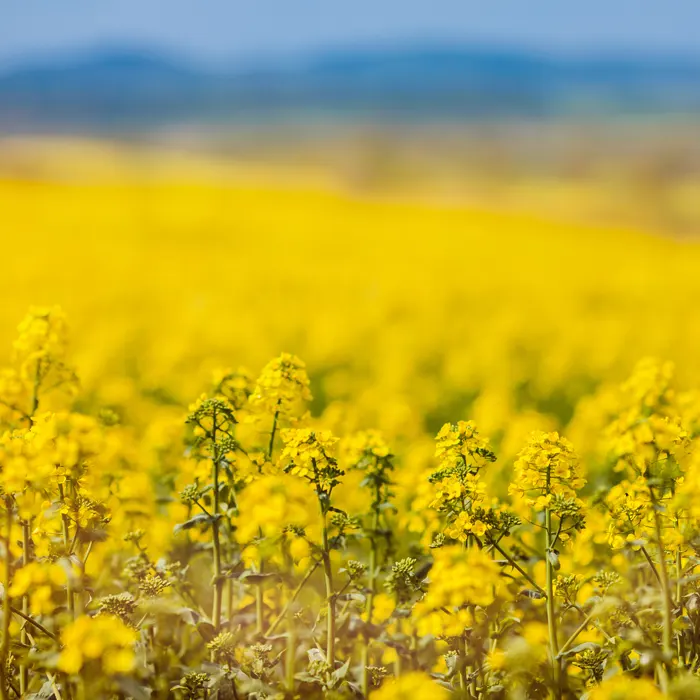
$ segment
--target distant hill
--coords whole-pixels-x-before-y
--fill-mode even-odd
[[[180,123],[229,123],[315,119],[344,120],[454,121],[493,118],[594,115],[700,113],[700,60],[659,57],[550,57],[527,52],[464,48],[411,47],[379,50],[348,50],[264,66],[216,72],[144,51],[122,50],[89,54],[70,60],[58,60],[16,69],[0,76],[0,128],[14,130],[53,129],[146,129]]]

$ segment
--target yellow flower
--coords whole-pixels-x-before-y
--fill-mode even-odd
[[[514,477],[509,487],[509,493],[523,496],[528,504],[540,510],[550,506],[553,495],[565,498],[577,499],[577,491],[586,484],[580,472],[580,463],[570,442],[555,432],[548,433],[537,431],[532,433],[527,444],[520,452],[514,466]]]
[[[317,485],[323,491],[329,492],[338,482],[338,478],[343,474],[337,467],[337,461],[335,457],[335,449],[338,439],[333,436],[330,431],[324,430],[316,431],[308,429],[288,429],[281,432],[284,448],[279,459],[280,465],[290,474],[303,478]]]
[[[496,600],[503,590],[499,566],[482,550],[477,548],[467,550],[457,545],[439,548],[433,552],[434,562],[430,572],[430,583],[427,593],[415,606],[413,611],[419,633],[437,636],[459,636],[473,621],[473,613],[466,606],[488,607]]]
[[[98,664],[106,675],[113,675],[130,672],[135,664],[134,645],[138,637],[138,632],[128,627],[117,617],[110,615],[101,615],[94,617],[81,615],[61,632],[61,639],[63,646],[58,662],[58,668],[68,674],[77,674],[88,664],[93,663]]]
[[[309,508],[308,487],[301,481],[285,474],[263,476],[252,481],[238,496],[238,512],[236,516],[237,527],[235,531],[235,539],[243,545],[258,539],[261,532],[264,538],[258,546],[265,546],[269,543],[277,541],[286,529],[295,528],[303,530],[318,523],[317,508]],[[308,544],[301,538],[293,538],[290,543],[290,554],[296,559],[308,556]]]
[[[366,459],[367,457],[376,458],[384,458],[390,456],[390,450],[383,437],[380,431],[374,430],[368,430],[356,433],[342,442],[342,450],[344,461],[347,465],[355,466],[359,464],[362,468],[366,468],[370,473],[377,468],[378,459]],[[363,461],[367,461],[367,465],[363,465]]]
[[[445,529],[445,534],[451,538],[462,542],[466,542],[470,534],[481,536],[486,532],[486,527],[484,523],[479,521],[473,520],[470,514],[463,510]]]
[[[33,615],[47,615],[53,612],[57,605],[53,599],[55,593],[64,589],[67,583],[67,576],[63,567],[57,564],[38,562],[31,562],[15,572],[9,592],[10,597],[16,598],[28,594],[30,610]],[[57,604],[63,604],[64,600]]]
[[[437,683],[425,673],[413,671],[394,679],[387,679],[373,695],[375,700],[416,700],[446,700],[449,696],[448,691]]]
[[[306,403],[312,400],[305,363],[295,356],[287,353],[283,353],[278,357],[272,360],[264,367],[252,393],[249,398],[249,403],[252,409],[258,412],[263,412],[273,415],[277,414],[289,418],[299,418],[304,412]]]
[[[476,472],[495,460],[495,456],[489,447],[489,440],[481,436],[476,428],[474,421],[460,421],[456,424],[446,423],[437,434],[435,455],[438,459],[442,469],[463,465]]]
[[[372,620],[376,623],[380,624],[386,621],[391,616],[394,611],[396,606],[394,597],[384,593],[378,593],[374,598],[373,603]]]
[[[625,675],[617,675],[605,681],[593,689],[588,696],[589,700],[637,700],[641,698],[645,700],[662,700],[665,696],[655,684],[653,681],[647,678],[636,678]]]

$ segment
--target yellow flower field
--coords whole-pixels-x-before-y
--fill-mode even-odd
[[[362,698],[577,698],[700,697],[700,509],[695,495],[700,482],[700,242],[644,231],[576,224],[576,217],[364,195],[302,174],[297,179],[225,168],[186,156],[149,169],[139,162],[111,165],[104,152],[74,148],[69,176],[55,166],[33,177],[0,168],[0,229],[4,262],[0,276],[0,472],[4,595],[0,652],[2,698]]]

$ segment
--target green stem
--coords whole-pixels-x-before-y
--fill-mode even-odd
[[[676,599],[677,603],[680,608],[679,612],[679,616],[682,617],[684,613],[683,596],[682,569],[682,557],[680,545],[676,553]],[[685,663],[685,642],[683,634],[678,634],[677,648],[679,665],[683,666]]]
[[[670,665],[670,660],[673,654],[672,642],[673,638],[673,624],[672,603],[669,578],[663,541],[661,521],[659,510],[659,505],[652,485],[648,485],[653,508],[655,537],[659,558],[659,564],[658,568],[662,594],[663,631],[662,636],[662,647],[664,659],[664,668],[660,669],[659,678],[662,692],[667,693],[668,675],[667,669]]]
[[[374,600],[376,584],[377,552],[377,534],[379,530],[380,518],[379,503],[380,505],[380,488],[377,484],[375,495],[372,526],[370,542],[368,591],[366,606],[367,625],[370,627],[372,623]],[[364,645],[362,649],[362,691],[365,698],[369,697],[371,690],[369,680],[369,674],[368,669],[370,658],[370,647],[371,641],[367,630],[364,636]]]
[[[5,526],[4,551],[4,581],[3,614],[2,643],[0,650],[0,697],[3,700],[8,700],[8,680],[6,676],[6,668],[9,649],[10,603],[10,598],[8,594],[11,582],[11,555],[10,550],[12,521],[12,503],[10,497],[5,497],[6,521]]]
[[[285,661],[286,683],[287,690],[290,696],[294,695],[295,681],[296,647],[296,632],[294,611],[291,604],[292,593],[288,593],[285,603],[287,626],[287,639],[285,653]],[[287,551],[286,557],[288,570],[292,575],[293,571],[293,560]]]
[[[570,647],[580,634],[584,631],[587,626],[591,623],[594,612],[592,611],[587,615],[579,626],[571,636],[566,641],[559,650],[558,656],[560,659],[563,655]]]
[[[321,506],[323,525],[322,535],[323,549],[323,563],[327,605],[327,649],[326,653],[327,661],[331,669],[335,669],[335,637],[336,631],[335,608],[335,598],[333,590],[333,584],[329,542],[327,520],[327,514],[321,502]]]
[[[609,644],[614,644],[614,638],[610,636],[600,624],[595,620],[591,620],[591,622],[601,634],[606,639]],[[572,608],[578,611],[583,618],[587,617],[585,611],[577,604],[573,602]]]
[[[647,550],[643,545],[640,548],[656,579],[660,586],[663,586],[662,580],[656,567],[654,564],[652,559]]]
[[[264,622],[264,608],[263,585],[262,580],[255,588],[256,616],[256,634],[261,635],[263,630]],[[263,562],[260,558],[259,572],[263,574]]]
[[[218,523],[214,522],[213,527],[214,566],[213,568],[214,578],[214,590],[213,605],[212,620],[214,627],[219,630],[221,622],[222,598],[223,585],[224,581],[221,574],[221,548]]]
[[[41,362],[38,358],[36,364],[34,377],[32,391],[30,412],[27,416],[31,427],[33,418],[37,411],[39,406],[39,391],[41,383],[41,370],[40,366]]]
[[[234,597],[234,583],[232,579],[227,579],[225,590],[226,602],[226,611],[229,629],[233,629],[233,621],[235,612]]]
[[[280,613],[270,625],[266,631],[264,636],[268,637],[273,634],[277,627],[285,616],[290,605],[294,603],[303,588],[319,565],[321,560],[317,560],[309,569],[301,581],[300,581],[292,595],[288,600]]]
[[[22,565],[27,566],[30,560],[30,548],[31,538],[30,525],[28,521],[22,521],[22,538],[23,550]],[[29,678],[28,677],[28,668],[25,663],[21,663],[19,668],[20,674],[20,691],[23,696],[27,691]],[[22,612],[25,616],[29,616],[29,599],[28,595],[24,595],[22,599]],[[22,627],[20,634],[20,641],[23,645],[27,645],[27,634],[26,627]]]
[[[554,595],[554,570],[550,555],[552,539],[552,511],[547,507],[545,514],[546,554],[545,558],[546,570],[546,604],[549,642],[549,653],[553,676],[552,696],[558,700],[562,698],[561,677],[561,664],[558,655],[558,647],[555,600]],[[548,482],[549,480],[549,469],[548,471]]]
[[[268,449],[268,461],[271,461],[273,453],[274,447],[274,442],[278,424],[279,414],[279,410],[276,410],[274,414]]]
[[[220,470],[220,464],[216,439],[217,428],[216,423],[216,411],[212,418],[212,439],[213,483],[214,489],[213,502],[214,500],[212,526],[213,548],[213,563],[214,589],[212,622],[216,630],[220,630],[222,605],[223,583],[221,561],[221,548],[219,526],[220,494],[219,474]]]
[[[403,667],[402,658],[400,653],[397,649],[396,654],[396,658],[394,662],[394,674],[397,678],[401,677],[403,671]]]
[[[459,682],[461,691],[466,692],[468,687],[467,666],[467,645],[464,632],[459,639],[459,651],[460,655],[459,660]]]
[[[66,551],[66,556],[70,557],[70,551],[72,548],[69,527],[69,521],[68,516],[62,513],[61,515],[62,521],[62,534],[64,542],[64,546]],[[66,589],[67,607],[72,617],[75,618],[75,604],[74,595],[72,589],[71,578],[69,575],[66,585]],[[65,508],[65,495],[63,485],[59,484],[58,486],[61,505]]]
[[[521,574],[533,587],[539,593],[546,597],[546,593],[544,589],[536,583],[534,579],[521,567],[517,563],[496,541],[489,541],[489,544],[507,560],[508,564]]]
[[[60,641],[56,635],[50,631],[40,623],[30,616],[18,609],[13,606],[9,606],[10,612],[17,615],[23,619],[31,625],[55,641],[55,642],[60,644]]]
[[[29,415],[30,428],[39,406],[39,391],[41,383],[41,375],[40,360],[37,360],[36,365],[31,400],[31,407]],[[22,522],[22,536],[23,550],[22,565],[25,566],[30,562],[30,550],[31,536],[30,521]],[[28,666],[24,663],[19,664],[20,686],[20,692],[22,696],[26,693],[28,686]],[[26,594],[22,600],[22,611],[25,615],[29,615],[29,598]],[[27,635],[26,628],[23,627],[20,634],[20,641],[23,645],[27,645]]]

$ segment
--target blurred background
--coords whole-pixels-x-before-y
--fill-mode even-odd
[[[124,0],[120,3],[67,0],[57,4],[32,0],[3,4],[0,15],[0,169],[26,173],[43,165],[35,149],[27,148],[26,138],[101,139],[127,147],[123,155],[155,148],[174,153],[194,153],[259,174],[264,172],[325,177],[366,192],[400,191],[517,207],[561,207],[562,196],[576,216],[650,223],[682,235],[693,232],[700,217],[687,188],[697,183],[700,167],[700,6],[693,0],[672,0],[661,6],[653,0],[600,0],[571,4],[553,0],[482,2],[459,0],[329,3],[318,0],[238,2],[210,0],[204,9],[185,0]],[[590,191],[591,182],[606,184],[604,190]]]
[[[432,451],[432,435],[444,421],[471,417],[514,452],[531,428],[590,426],[585,398],[628,375],[638,360],[648,354],[677,361],[681,378],[691,385],[700,380],[700,69],[700,4],[695,0],[529,0],[433,0],[293,0],[209,0],[203,4],[186,0],[25,0],[0,4],[0,234],[5,265],[0,269],[0,357],[8,357],[16,324],[31,304],[62,305],[70,319],[83,386],[88,398],[146,426],[158,409],[179,413],[207,385],[213,367],[244,364],[254,373],[282,350],[307,360],[317,415],[339,432],[377,426],[391,439],[423,439]]]

